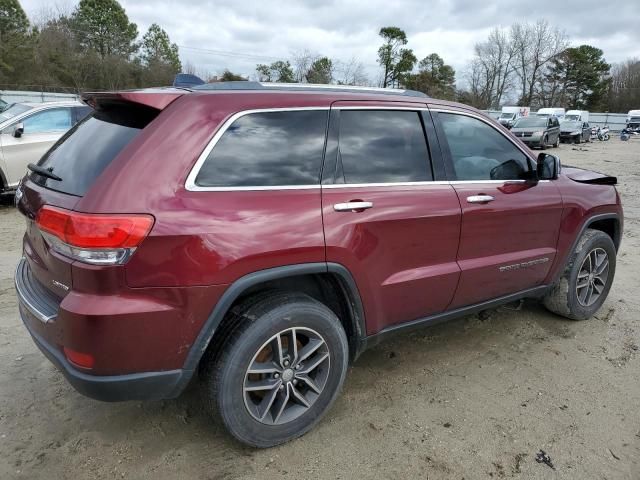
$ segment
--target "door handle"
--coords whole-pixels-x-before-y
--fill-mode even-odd
[[[334,204],[334,210],[337,212],[348,212],[359,211],[372,208],[373,204],[372,202],[362,201],[352,201],[350,202],[340,203]]]
[[[494,200],[494,197],[490,195],[482,194],[478,194],[480,195],[468,196],[467,198],[467,202],[470,203],[478,203],[482,204],[490,202]]]

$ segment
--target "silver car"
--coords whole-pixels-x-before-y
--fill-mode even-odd
[[[531,148],[539,148],[543,149],[549,146],[558,147],[560,140],[560,124],[557,118],[553,116],[548,117],[535,115],[537,116],[532,116],[522,117],[517,120],[510,132],[521,140]]]
[[[65,102],[35,103],[19,103],[11,105],[8,109],[0,113],[0,191],[14,190],[27,171],[27,164],[32,163],[37,163],[40,158],[65,132],[91,112],[91,108],[77,101],[67,101]]]

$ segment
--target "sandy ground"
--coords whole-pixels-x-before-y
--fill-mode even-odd
[[[12,280],[13,269],[20,255],[23,220],[6,201],[0,212],[0,479],[167,478],[211,479],[232,478],[447,478],[640,479],[640,139],[623,143],[616,138],[584,146],[563,145],[557,151],[565,163],[618,175],[625,208],[625,232],[614,287],[596,319],[577,323],[556,318],[534,302],[527,302],[521,310],[500,309],[485,316],[473,316],[414,334],[399,337],[365,353],[350,369],[343,393],[324,421],[305,437],[283,446],[267,450],[254,450],[238,445],[202,412],[195,388],[175,401],[113,404],[92,401],[75,392],[36,348],[19,320]],[[534,459],[540,448],[550,454],[555,470]]]

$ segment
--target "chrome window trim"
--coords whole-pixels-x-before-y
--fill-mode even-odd
[[[185,189],[188,191],[247,191],[270,190],[301,190],[319,188],[321,184],[299,185],[267,186],[214,186],[210,187],[198,186],[195,181],[202,166],[217,143],[230,126],[238,119],[244,116],[257,113],[308,111],[329,111],[331,107],[294,107],[272,108],[243,110],[232,115],[227,119],[210,140],[205,148],[190,171],[185,182]]]
[[[290,190],[336,189],[353,188],[445,185],[486,184],[522,183],[527,180],[468,180],[434,181],[400,182],[348,184],[327,184],[260,186],[227,186],[205,187],[196,185],[195,180],[204,162],[219,140],[234,121],[246,115],[257,113],[300,111],[359,110],[384,110],[429,111],[458,114],[468,116],[482,121],[506,138],[524,154],[530,159],[532,158],[510,138],[481,116],[477,114],[437,108],[430,108],[426,106],[389,106],[373,105],[322,107],[291,107],[256,109],[244,110],[231,115],[223,124],[211,139],[191,169],[185,182],[185,190],[192,191],[223,192],[228,191],[267,191]],[[541,180],[538,182],[548,182],[551,180]]]

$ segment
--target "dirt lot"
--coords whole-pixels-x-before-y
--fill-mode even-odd
[[[244,448],[233,441],[201,411],[194,388],[173,402],[107,404],[87,399],[76,393],[36,348],[19,320],[12,280],[13,269],[20,255],[23,220],[7,202],[0,211],[0,479],[165,478],[213,479],[224,478],[466,478],[639,479],[640,475],[640,162],[640,139],[624,143],[614,139],[584,146],[562,145],[558,152],[565,163],[618,175],[625,208],[625,231],[614,288],[596,319],[577,323],[556,318],[532,301],[519,311],[502,308],[486,317],[475,316],[399,338],[366,352],[351,368],[343,393],[328,416],[314,431],[288,445],[261,451]],[[555,470],[534,459],[540,448],[550,454]]]

